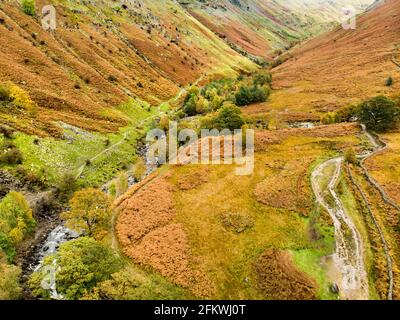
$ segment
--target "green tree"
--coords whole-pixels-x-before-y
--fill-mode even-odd
[[[235,100],[237,105],[240,106],[244,106],[250,104],[252,101],[252,94],[251,90],[247,87],[242,86],[239,90],[235,95]]]
[[[394,128],[397,124],[400,116],[400,108],[390,99],[384,96],[378,96],[359,105],[359,118],[360,122],[366,125],[368,129],[373,130],[379,132],[384,132]]]
[[[184,111],[188,116],[192,116],[196,115],[196,107],[197,99],[198,99],[196,95],[195,94],[191,94],[190,98],[186,101],[184,107]]]
[[[86,189],[76,192],[70,201],[70,210],[62,214],[62,218],[66,221],[66,225],[73,230],[80,232],[84,231],[89,236],[99,236],[108,230],[112,211],[111,207],[112,205],[111,198],[100,190],[90,188],[92,189]]]
[[[227,129],[232,131],[235,129],[241,129],[245,123],[242,117],[242,113],[239,107],[231,103],[224,103],[224,104],[218,113],[213,122],[214,127],[220,130]]]
[[[91,238],[83,237],[78,239],[67,242],[60,246],[59,250],[56,254],[46,258],[41,269],[33,274],[29,280],[29,284],[36,296],[48,298],[49,293],[43,289],[41,284],[48,275],[48,269],[57,264],[58,267],[55,274],[57,289],[58,293],[62,295],[67,299],[76,300],[91,292],[94,287],[99,283],[110,279],[111,275],[119,271],[122,266],[121,260],[115,256],[110,248]]]
[[[4,235],[8,236],[8,241],[12,242],[14,246],[19,245],[25,237],[34,231],[35,221],[28,203],[22,194],[14,191],[11,191],[0,203],[0,230],[3,234],[3,246],[8,242],[4,239]],[[4,248],[9,252],[12,252],[6,247]]]

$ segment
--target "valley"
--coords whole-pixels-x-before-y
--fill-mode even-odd
[[[39,10],[47,1],[34,1],[35,14],[26,11],[28,1],[12,1],[0,3],[0,271],[0,299],[79,300],[396,300],[400,298],[400,220],[399,175],[400,75],[398,50],[400,43],[400,0],[331,2],[321,0],[271,1],[248,0],[228,1],[156,0],[98,1],[50,0],[57,10],[57,30],[42,30]],[[208,163],[189,163],[195,150],[202,161],[204,141],[210,146],[209,137],[200,136],[206,130],[219,130],[212,140],[211,157],[225,160],[236,155],[239,141],[241,158],[248,149],[250,130],[254,133],[254,146],[250,146],[254,169],[250,175],[237,175],[238,163]],[[193,135],[200,140],[176,143],[184,159],[175,164],[173,155],[151,157],[151,143],[145,138],[151,132],[162,132],[167,147],[173,143],[171,123],[176,123],[178,135]],[[357,28],[351,31],[340,26],[343,6],[352,4],[357,10]],[[244,137],[220,132],[224,129],[244,131]]]

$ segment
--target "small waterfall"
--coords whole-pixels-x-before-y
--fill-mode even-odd
[[[59,269],[58,265],[56,260],[53,261],[52,265],[43,267],[43,263],[46,257],[50,256],[56,253],[62,244],[79,237],[79,233],[73,231],[62,225],[60,225],[53,229],[50,233],[43,244],[42,244],[37,253],[37,258],[38,264],[32,268],[33,272],[40,271],[42,268],[46,275],[41,284],[43,289],[48,290],[52,299],[58,300],[62,300],[63,296],[58,293],[56,287],[56,273]]]

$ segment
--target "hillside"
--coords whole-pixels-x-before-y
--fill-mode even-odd
[[[48,0],[1,1],[0,6],[0,299],[85,300],[175,300],[183,299],[244,300],[400,300],[400,172],[396,165],[400,159],[400,0],[375,1],[371,0],[162,0],[52,0],[57,12],[57,30],[45,31],[41,25],[40,9]],[[353,4],[359,13],[356,30],[345,30],[337,24],[341,19],[343,6]]]
[[[331,28],[342,19],[342,7],[353,5],[358,12],[362,11],[372,0],[354,1],[343,1],[327,2],[318,0],[310,1],[299,0],[295,1],[272,1],[248,0],[228,1],[230,0],[216,1],[211,0],[205,1],[197,1],[181,0],[181,2],[193,16],[228,42],[234,47],[254,55],[269,58],[274,57],[275,51],[284,50],[303,40],[321,33]]]
[[[129,115],[115,108],[132,97],[153,104],[157,104],[175,96],[181,87],[193,82],[207,74],[231,75],[240,70],[245,71],[254,70],[256,65],[243,56],[253,56],[270,57],[274,50],[290,47],[293,43],[326,29],[338,16],[338,6],[329,5],[318,11],[318,1],[306,5],[301,0],[289,5],[282,1],[267,4],[261,1],[221,2],[217,5],[213,2],[180,5],[177,1],[160,2],[155,0],[129,1],[119,4],[109,0],[92,2],[62,1],[53,0],[57,13],[57,29],[53,32],[46,32],[41,28],[39,15],[32,17],[23,13],[17,0],[0,3],[0,78],[2,82],[11,81],[27,92],[38,107],[35,118],[18,110],[0,110],[0,122],[30,134],[60,136],[62,130],[54,123],[60,120],[87,130],[106,132],[113,132],[130,121]],[[40,0],[36,2],[37,10],[49,2]],[[323,21],[327,21],[317,30],[311,29]],[[356,2],[362,4],[368,1]]]
[[[38,17],[32,17],[24,14],[16,1],[2,3],[0,7],[1,28],[0,37],[1,52],[0,59],[0,77],[2,82],[10,80],[28,92],[39,108],[34,127],[29,123],[33,120],[22,114],[11,115],[1,110],[1,121],[21,130],[42,135],[55,134],[61,130],[53,125],[53,121],[61,120],[85,129],[107,132],[114,131],[120,126],[127,123],[127,116],[113,108],[133,97],[155,104],[169,99],[177,94],[181,85],[186,85],[211,70],[227,72],[234,70],[254,68],[253,64],[234,51],[226,44],[189,15],[174,0],[160,7],[157,1],[147,0],[142,4],[136,1],[130,1],[124,10],[112,1],[98,1],[94,4],[84,4],[74,1],[53,1],[58,12],[57,29],[52,33],[42,30]],[[37,1],[38,9],[48,1]]]
[[[274,82],[274,92],[269,103],[250,107],[248,113],[259,113],[274,110],[282,111],[283,116],[287,110],[299,113],[299,119],[318,119],[320,114],[329,111],[335,110],[348,104],[355,103],[380,94],[394,96],[398,93],[400,86],[400,76],[399,67],[391,60],[399,55],[398,48],[400,44],[400,28],[399,24],[400,16],[400,0],[390,0],[371,11],[357,18],[357,28],[353,30],[345,30],[340,27],[333,31],[311,40],[304,45],[295,48],[280,58],[285,62],[273,70]],[[390,87],[384,85],[389,77],[394,78],[394,85]]]

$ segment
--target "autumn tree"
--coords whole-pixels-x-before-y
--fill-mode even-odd
[[[76,192],[70,201],[70,210],[62,214],[62,218],[66,221],[66,225],[70,228],[78,232],[83,232],[89,236],[97,236],[108,230],[112,210],[111,207],[111,198],[100,190],[91,188],[92,189],[86,189]]]
[[[21,269],[16,266],[7,264],[6,258],[0,249],[0,300],[15,300],[19,298],[21,294],[22,290],[20,284]]]
[[[89,237],[83,237],[68,242],[61,245],[57,253],[46,258],[41,269],[33,274],[29,281],[29,285],[33,291],[34,295],[44,298],[49,298],[49,292],[43,289],[42,282],[49,276],[49,272],[56,261],[58,267],[55,275],[57,288],[57,292],[69,300],[76,300],[81,298],[88,293],[99,283],[110,279],[111,275],[119,271],[122,266],[122,262],[113,252],[109,247]]]
[[[27,235],[31,234],[34,230],[35,225],[35,221],[28,203],[22,194],[14,191],[11,191],[0,203],[0,249],[4,250],[8,257],[10,259],[14,251],[13,249],[21,243]]]
[[[133,175],[136,181],[141,181],[142,179],[145,175],[147,170],[146,165],[146,164],[143,158],[139,158],[135,164],[133,168]]]

